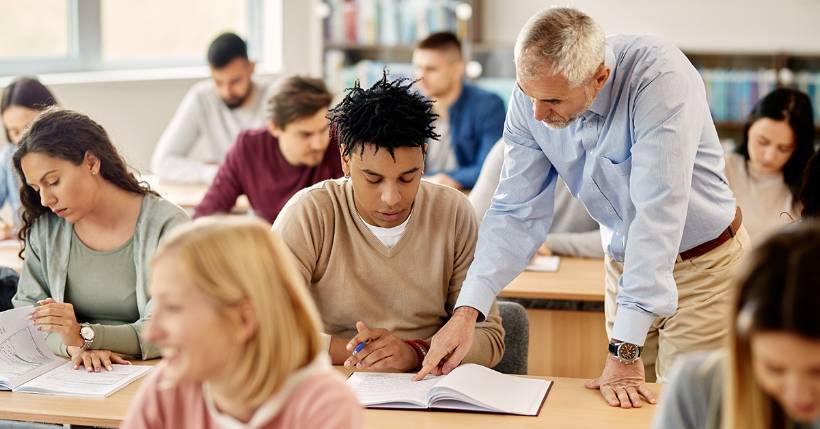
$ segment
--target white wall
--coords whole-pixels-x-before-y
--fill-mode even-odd
[[[483,37],[487,42],[513,45],[520,28],[532,14],[546,7],[554,5],[576,7],[593,17],[603,28],[607,34],[620,33],[654,33],[667,38],[684,50],[707,52],[753,52],[772,53],[782,51],[797,53],[820,54],[820,0],[780,0],[776,2],[759,0],[580,0],[557,2],[538,0],[483,0],[481,14]]]

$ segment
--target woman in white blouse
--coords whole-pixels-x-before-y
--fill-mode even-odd
[[[743,214],[743,222],[748,230],[753,244],[759,243],[774,231],[798,218],[801,210],[797,197],[800,187],[802,174],[809,159],[814,153],[814,131],[813,112],[809,96],[799,91],[785,88],[775,90],[767,95],[754,106],[744,128],[743,140],[734,152],[726,154],[726,175]]]

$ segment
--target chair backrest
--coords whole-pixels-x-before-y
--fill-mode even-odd
[[[13,308],[12,303],[12,297],[16,294],[19,277],[17,273],[13,269],[6,267],[0,267],[0,311],[4,311]]]
[[[523,375],[527,374],[528,366],[528,357],[529,325],[526,310],[523,306],[515,302],[505,301],[499,301],[497,302],[505,334],[505,352],[501,361],[493,369],[500,372],[510,374],[519,374]]]

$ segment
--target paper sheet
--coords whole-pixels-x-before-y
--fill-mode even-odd
[[[526,268],[527,271],[548,272],[557,272],[559,265],[560,261],[560,257],[556,256],[548,256],[536,255],[529,264]]]
[[[7,389],[12,389],[26,381],[60,365],[63,361],[52,354],[42,335],[26,317],[32,312],[33,307],[24,307],[11,310],[0,312],[0,387]]]

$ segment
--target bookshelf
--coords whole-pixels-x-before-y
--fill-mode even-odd
[[[477,18],[480,13],[480,0],[324,0],[318,12],[323,31],[322,38],[323,75],[330,89],[336,94],[341,94],[344,88],[350,87],[355,80],[360,80],[363,86],[371,84],[381,77],[382,69],[387,68],[390,75],[396,77],[413,77],[411,61],[415,43],[433,32],[442,31],[453,31],[461,40],[465,61],[470,60],[473,44],[480,39],[480,29]]]
[[[738,141],[741,137],[746,118],[753,105],[763,96],[773,89],[779,87],[792,87],[807,93],[811,99],[814,109],[816,128],[816,139],[820,141],[820,56],[797,55],[784,52],[770,53],[703,52],[684,52],[699,71],[704,80],[711,109],[719,135],[723,139],[729,138]]]
[[[499,95],[506,103],[514,85],[515,74],[511,44],[491,44],[481,41],[481,0],[323,0],[321,17],[323,26],[323,73],[330,88],[338,95],[358,78],[365,86],[380,78],[382,69],[386,67],[391,75],[412,77],[413,69],[410,63],[415,42],[435,31],[449,30],[457,34],[462,41],[465,61],[468,65],[468,77],[477,84]],[[814,55],[773,52],[688,51],[684,52],[703,77],[712,114],[721,139],[739,140],[748,113],[761,96],[778,87],[794,87],[810,95],[814,109],[817,137],[820,141],[820,52]],[[470,61],[480,65],[470,73]]]

